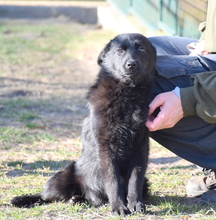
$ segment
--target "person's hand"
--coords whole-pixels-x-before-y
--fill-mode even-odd
[[[146,125],[150,131],[154,131],[173,127],[182,117],[183,119],[183,111],[180,98],[175,94],[172,92],[165,92],[167,93],[162,93],[156,96],[149,106],[149,115],[147,120]],[[155,118],[152,114],[159,106],[160,110],[157,116]]]
[[[190,45],[187,45],[188,50],[192,53],[188,54],[191,56],[197,56],[198,54],[200,55],[204,55],[202,56],[207,55],[211,53],[209,52],[208,51],[204,49],[204,40],[200,40],[202,41],[199,41],[195,43],[194,42],[189,44]]]

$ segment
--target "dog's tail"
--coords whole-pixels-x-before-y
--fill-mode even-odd
[[[47,202],[42,199],[40,194],[36,194],[34,195],[25,195],[14,197],[11,201],[11,203],[12,205],[20,208],[23,207],[29,208],[34,206],[37,205],[41,205]]]
[[[57,172],[56,174],[49,179],[43,192],[33,195],[24,195],[15,197],[11,200],[11,204],[17,207],[25,207],[29,208],[34,206],[36,205],[40,205],[54,201],[58,201],[67,202],[74,196],[77,196],[82,195],[80,185],[76,176],[75,169],[75,161],[74,161],[70,164],[62,171]]]

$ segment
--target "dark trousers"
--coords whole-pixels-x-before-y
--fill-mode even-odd
[[[152,94],[152,99],[158,94],[172,90],[177,86],[181,88],[190,86],[190,76],[201,72],[216,71],[216,55],[214,54],[203,56],[188,56],[189,52],[187,49],[187,44],[197,41],[189,38],[176,37],[160,36],[158,37],[151,37],[149,39],[155,47],[157,51],[157,60],[155,78]],[[211,124],[207,123],[197,116],[191,116],[189,117],[185,117],[176,124],[173,128],[160,130],[151,133],[151,137],[156,141],[179,156],[191,162],[204,168],[216,170],[216,124]]]

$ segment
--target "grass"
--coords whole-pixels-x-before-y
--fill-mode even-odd
[[[99,37],[98,34],[93,31],[84,34],[80,34],[86,27],[82,25],[75,25],[72,27],[59,24],[51,25],[23,25],[10,23],[10,25],[4,25],[0,24],[0,63],[5,66],[12,65],[14,66],[10,68],[16,69],[23,67],[30,67],[27,73],[23,72],[21,76],[25,74],[28,74],[29,79],[33,79],[39,74],[43,73],[42,77],[50,75],[46,70],[48,69],[55,68],[58,64],[60,65],[70,59],[77,59],[82,58],[82,54],[76,52],[77,48],[78,50],[85,49],[91,45],[91,41],[92,39],[99,43],[104,42],[102,32]],[[0,76],[5,77],[8,75],[1,71]],[[105,39],[107,39],[107,35],[110,36],[110,33],[106,33]],[[85,38],[89,38],[89,41],[86,42]],[[38,66],[41,68],[36,68]]]
[[[0,143],[4,144],[9,143],[32,143],[36,142],[40,140],[47,141],[53,141],[55,138],[47,133],[39,131],[37,132],[32,131],[26,128],[21,128],[7,127],[5,128],[0,128]]]
[[[0,219],[10,220],[19,219],[116,219],[123,218],[111,215],[109,205],[96,208],[92,207],[88,204],[84,204],[72,206],[70,204],[54,203],[29,209],[19,209],[10,206],[10,199],[17,195],[41,192],[46,181],[58,170],[64,167],[73,159],[77,159],[81,152],[80,133],[82,122],[87,113],[85,95],[90,84],[95,76],[90,74],[91,70],[96,62],[97,54],[104,45],[114,35],[112,32],[99,30],[94,27],[75,24],[41,24],[36,23],[28,24],[12,23],[8,24],[0,24],[0,131]],[[211,220],[215,219],[215,206],[201,206],[198,200],[187,198],[185,192],[185,185],[192,174],[199,175],[198,171],[190,164],[178,158],[155,142],[151,141],[151,158],[147,175],[151,184],[151,195],[147,205],[147,215],[137,214],[127,219],[206,219]],[[170,159],[167,163],[161,158]],[[85,66],[81,63],[85,60]]]
[[[71,34],[73,39],[74,48],[81,40],[79,35],[73,35],[73,30],[67,29],[65,30],[61,25],[53,26],[35,25],[32,27],[25,25],[14,25],[12,24],[9,26],[0,25],[0,48],[1,62],[6,64],[10,63],[17,64],[17,65],[26,63],[27,64],[38,63],[36,62],[40,61],[41,54],[52,55],[61,53],[68,43],[69,45],[71,41]],[[58,28],[59,32],[56,36],[55,33],[56,28]],[[58,44],[55,43],[58,41]],[[73,47],[71,44],[70,47]]]

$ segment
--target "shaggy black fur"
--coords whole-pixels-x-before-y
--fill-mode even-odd
[[[73,162],[62,171],[57,172],[47,183],[44,191],[35,195],[24,195],[13,198],[11,202],[14,206],[21,207],[30,207],[36,204],[40,204],[55,201],[61,201],[74,203],[86,200],[95,206],[99,206],[105,203],[109,202],[111,206],[112,212],[123,215],[136,211],[145,211],[145,207],[143,199],[147,193],[147,181],[144,176],[147,168],[149,147],[148,142],[148,129],[144,126],[148,115],[148,107],[150,99],[150,93],[156,57],[155,50],[147,38],[140,34],[122,34],[111,40],[101,52],[98,58],[98,63],[101,68],[95,83],[90,89],[88,96],[88,104],[90,112],[89,116],[84,121],[82,133],[83,149],[81,157],[77,162]]]

